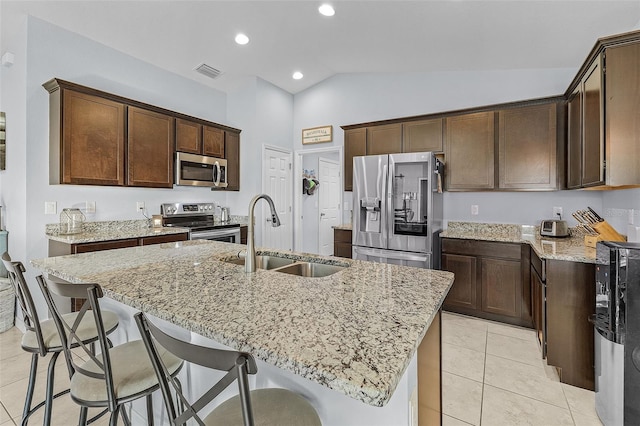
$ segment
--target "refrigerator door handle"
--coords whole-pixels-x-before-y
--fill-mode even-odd
[[[387,192],[388,184],[388,158],[387,163],[382,166],[381,177],[381,184],[379,188],[380,192],[380,197],[382,201],[381,211],[382,237],[385,247],[388,247],[388,243],[389,233],[387,224],[389,219],[389,210],[390,200],[385,196]]]
[[[402,252],[398,252],[387,250],[367,248],[360,247],[354,246],[353,249],[355,253],[361,254],[367,256],[381,257],[400,260],[422,262],[429,260],[427,255]]]

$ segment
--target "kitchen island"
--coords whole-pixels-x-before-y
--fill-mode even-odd
[[[308,278],[260,269],[251,274],[245,274],[242,266],[224,261],[234,259],[243,246],[233,244],[200,240],[129,248],[33,260],[32,265],[44,272],[70,282],[95,282],[102,286],[108,298],[134,311],[140,310],[197,336],[225,346],[251,353],[259,362],[258,385],[266,373],[272,375],[268,383],[291,388],[306,396],[317,409],[324,424],[411,424],[418,401],[410,407],[410,398],[415,398],[418,370],[416,352],[434,320],[453,281],[453,273],[305,254],[259,250],[258,253],[344,266],[341,271],[326,277]]]

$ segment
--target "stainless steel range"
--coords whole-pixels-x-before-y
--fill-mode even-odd
[[[163,226],[172,227],[172,226],[190,228],[190,240],[203,239],[235,243],[240,243],[240,224],[224,224],[214,221],[215,203],[166,203],[161,205],[161,212],[163,219]]]

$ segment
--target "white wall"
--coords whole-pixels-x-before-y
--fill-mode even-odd
[[[623,190],[605,191],[602,193],[603,201],[603,209],[601,216],[606,220],[620,233],[627,235],[627,224],[631,223],[640,227],[640,188]]]
[[[26,119],[27,101],[26,97],[27,61],[27,45],[25,36],[27,27],[26,16],[19,23],[15,23],[20,32],[10,40],[5,40],[9,51],[15,55],[15,63],[10,67],[0,66],[0,110],[6,112],[7,124],[6,169],[0,172],[0,203],[3,215],[2,221],[5,229],[9,230],[9,249],[15,259],[25,259],[27,243],[25,237],[28,220],[26,213],[27,187],[25,176],[25,171],[27,166],[26,145],[27,132]]]
[[[262,192],[262,145],[269,145],[291,149],[292,143],[291,134],[293,111],[293,96],[285,91],[260,78],[255,78],[251,84],[228,94],[228,116],[229,124],[242,129],[240,149],[241,155],[241,174],[240,181],[241,191],[237,192],[230,191],[226,193],[226,201],[232,215],[247,215],[249,202],[253,196]],[[263,210],[268,204],[262,202],[256,210],[256,224],[262,224]],[[256,226],[255,238],[256,244],[260,244],[262,240],[262,226]]]

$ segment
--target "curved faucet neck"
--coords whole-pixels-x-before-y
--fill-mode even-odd
[[[254,214],[255,206],[260,199],[265,199],[268,203],[270,208],[272,219],[272,226],[276,227],[280,225],[280,223],[273,200],[268,194],[258,194],[252,198],[249,204],[249,220],[247,234],[247,253],[245,259],[245,272],[250,273],[255,272],[256,266],[255,241],[254,235],[255,221]]]

